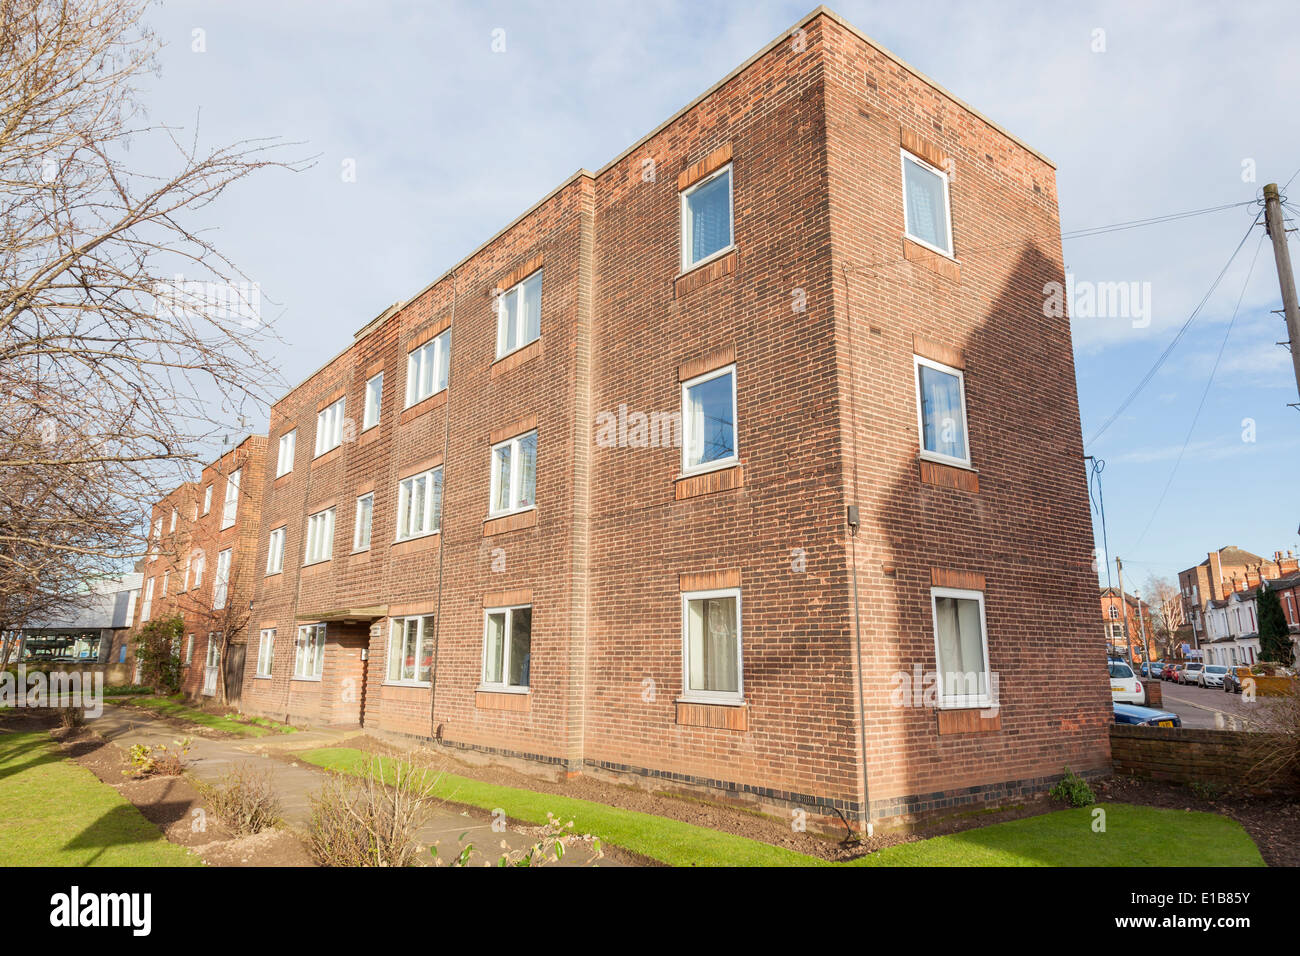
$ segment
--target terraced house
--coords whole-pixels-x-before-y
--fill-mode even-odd
[[[1068,319],[1043,308],[1045,284],[1064,281],[1053,163],[821,7],[598,172],[580,171],[425,288],[364,324],[338,355],[279,401],[271,412],[244,708],[301,721],[351,725],[576,773],[604,774],[859,825],[1044,790],[1066,765],[1084,773],[1107,767],[1109,713]],[[1047,646],[1067,671],[1098,674],[1076,694],[1059,694],[1040,667]]]

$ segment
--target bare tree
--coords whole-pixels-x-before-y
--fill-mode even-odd
[[[0,0],[0,489],[0,628],[19,626],[35,605],[119,570],[144,551],[148,506],[208,456],[207,443],[234,415],[261,410],[279,378],[257,351],[270,334],[260,315],[260,290],[215,247],[204,222],[212,203],[230,187],[262,167],[305,168],[301,161],[280,161],[277,142],[261,139],[213,149],[201,146],[198,133],[149,123],[139,97],[139,86],[155,68],[159,41],[145,22],[150,0]],[[128,150],[146,142],[170,157],[155,168],[128,164]]]

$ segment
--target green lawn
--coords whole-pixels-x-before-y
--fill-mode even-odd
[[[1241,826],[1225,816],[1122,804],[1106,804],[1106,832],[1093,832],[1093,808],[1065,810],[887,848],[846,865],[863,866],[1264,866],[1256,846]],[[549,811],[566,822],[572,818],[578,833],[591,833],[608,843],[673,866],[823,866],[826,861],[757,841],[669,819],[582,800],[495,785],[444,772],[433,788],[434,796],[447,801],[486,810],[503,809],[511,819],[544,825]],[[372,755],[355,748],[308,749],[297,756],[302,760],[338,771],[357,773],[367,768]]]
[[[162,833],[112,788],[63,755],[47,732],[0,733],[0,867],[37,866],[199,866],[202,860],[184,848],[167,842]]]
[[[263,725],[249,724],[220,715],[208,713],[188,705],[174,697],[145,696],[125,698],[114,702],[123,704],[145,708],[161,715],[176,718],[208,728],[232,733],[241,736],[261,737],[276,732],[273,728]]]

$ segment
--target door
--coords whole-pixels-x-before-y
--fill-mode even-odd
[[[203,690],[203,694],[207,696],[214,696],[218,687],[220,663],[220,640],[219,635],[210,635],[207,648]]]

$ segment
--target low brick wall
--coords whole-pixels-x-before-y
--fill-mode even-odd
[[[1253,735],[1237,731],[1114,725],[1110,732],[1113,768],[1115,772],[1175,783],[1203,782],[1225,786],[1250,787],[1249,772],[1254,761],[1248,751]]]

